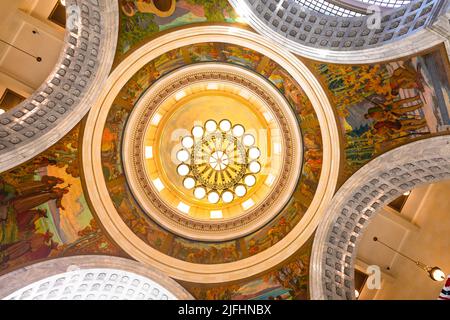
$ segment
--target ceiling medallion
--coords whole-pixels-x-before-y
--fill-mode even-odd
[[[192,190],[194,197],[199,200],[206,199],[209,203],[214,204],[221,202],[227,204],[238,198],[244,197],[247,193],[248,189],[255,186],[258,174],[261,170],[261,165],[258,161],[261,155],[261,151],[256,145],[256,139],[252,134],[246,133],[243,125],[239,124],[233,125],[229,119],[223,119],[218,123],[214,120],[207,120],[204,125],[196,125],[191,129],[190,134],[183,137],[181,141],[182,149],[177,152],[177,160],[181,162],[177,169],[177,173],[183,177],[183,186],[188,190]]]
[[[163,227],[185,238],[206,241],[223,241],[244,236],[259,229],[281,212],[290,199],[298,183],[302,161],[302,141],[297,119],[290,106],[276,88],[264,78],[244,68],[221,63],[200,63],[195,65],[179,69],[160,79],[144,94],[131,113],[126,126],[122,151],[126,176],[134,196],[145,212]]]

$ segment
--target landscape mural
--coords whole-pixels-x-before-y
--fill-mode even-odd
[[[170,29],[196,23],[243,23],[228,2],[228,0],[217,0],[213,1],[205,0],[168,0],[167,9],[169,16],[162,16],[157,14],[151,5],[148,0],[119,0],[120,8],[120,30],[118,46],[118,56],[123,55],[144,39],[153,37],[156,33]],[[169,10],[173,3],[176,10]]]
[[[328,92],[331,102],[336,109],[341,122],[341,129],[345,137],[345,154],[347,162],[346,175],[348,176],[372,159],[386,151],[421,137],[450,131],[450,103],[449,64],[443,47],[438,47],[430,52],[411,58],[385,63],[362,65],[337,65],[314,62],[310,65],[318,75]]]
[[[102,145],[102,159],[103,171],[109,193],[118,212],[129,228],[150,246],[172,257],[193,263],[214,264],[237,261],[264,251],[282,239],[294,228],[304,215],[313,199],[321,173],[323,156],[319,122],[311,103],[301,87],[289,74],[286,70],[268,58],[248,48],[220,42],[208,42],[183,47],[169,51],[151,61],[137,72],[120,91],[109,112],[103,134]],[[304,160],[301,179],[289,204],[265,227],[243,238],[224,242],[202,242],[189,240],[170,233],[150,218],[140,207],[135,200],[126,180],[121,161],[122,139],[127,120],[135,104],[146,90],[159,78],[180,67],[195,63],[213,61],[242,66],[259,73],[271,82],[286,98],[297,115],[304,138]]]
[[[99,227],[90,210],[85,197],[80,179],[79,138],[80,127],[78,126],[52,147],[40,155],[25,163],[0,175],[0,273],[4,273],[17,266],[48,258],[73,254],[94,253],[116,255],[124,255],[121,251],[111,243]]]
[[[305,300],[309,298],[308,288],[309,276],[309,264],[312,246],[312,238],[295,254],[289,260],[273,270],[265,273],[250,280],[246,280],[226,285],[211,286],[188,283],[182,283],[183,286],[189,290],[196,299],[205,300]]]

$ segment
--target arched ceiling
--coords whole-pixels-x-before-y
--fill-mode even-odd
[[[313,298],[353,298],[353,262],[355,251],[341,249],[356,244],[364,223],[354,219],[368,216],[367,206],[391,199],[397,189],[431,179],[433,171],[440,179],[448,176],[446,164],[432,166],[448,156],[444,141],[450,127],[450,102],[449,65],[444,29],[434,24],[436,16],[448,11],[443,1],[232,1],[171,0],[162,8],[144,1],[120,1],[117,7],[103,13],[119,19],[106,41],[111,44],[117,35],[117,50],[100,48],[99,70],[74,107],[64,129],[47,125],[49,134],[61,137],[90,109],[86,118],[59,142],[49,139],[25,149],[29,161],[20,165],[9,151],[1,154],[9,170],[0,174],[1,274],[40,260],[70,255],[97,254],[121,256],[137,260],[135,270],[151,265],[179,281],[198,298],[261,298],[269,288],[284,298],[307,298],[310,287]],[[56,71],[63,90],[74,62],[87,57],[72,50],[95,52],[81,42],[71,43],[72,38],[88,36],[83,28],[68,30],[67,47],[74,59],[66,57]],[[372,4],[382,5],[382,28],[363,35],[368,17],[360,11]],[[31,104],[49,108],[53,100],[49,84],[45,96],[38,92],[17,108]],[[440,159],[429,158],[427,142],[442,144]],[[417,179],[410,178],[403,168],[418,167]],[[85,5],[81,13],[105,20]],[[364,174],[376,172],[382,178],[366,182]],[[409,150],[408,157],[397,161],[400,150]],[[11,118],[15,110],[0,116],[0,122]],[[32,110],[23,113],[23,119],[35,119]],[[332,242],[331,234],[341,235],[341,242]],[[382,163],[396,166],[381,172]],[[344,202],[354,210],[347,217]],[[414,148],[422,150],[412,160]],[[232,130],[242,125],[242,132]]]

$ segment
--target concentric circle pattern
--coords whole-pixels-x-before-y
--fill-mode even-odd
[[[203,126],[197,125],[192,128],[191,134],[182,138],[182,149],[177,152],[177,158],[181,163],[177,169],[178,174],[184,177],[183,185],[187,190],[192,190],[196,199],[201,200],[207,196],[209,203],[216,203],[220,201],[224,203],[230,203],[237,197],[243,197],[247,192],[247,188],[253,187],[256,183],[256,176],[260,171],[261,166],[258,161],[261,155],[260,151],[255,145],[255,137],[251,134],[245,134],[245,128],[240,124],[233,125],[228,119],[223,119],[218,123],[214,120],[207,120]]]
[[[257,74],[242,68],[225,64],[200,63],[192,66],[181,68],[162,78],[143,95],[134,108],[125,130],[123,154],[125,170],[134,196],[146,213],[171,231],[187,238],[208,241],[215,241],[235,239],[258,229],[276,216],[291,197],[298,182],[302,157],[302,140],[297,120],[288,103],[272,85]],[[151,148],[151,155],[145,152]]]
[[[86,142],[83,154],[85,172],[94,176],[87,184],[96,213],[108,232],[127,253],[137,260],[154,265],[175,278],[202,283],[231,281],[259,273],[280,263],[310,237],[318,220],[317,213],[334,191],[338,162],[328,162],[332,154],[339,159],[338,142],[331,143],[332,137],[337,137],[333,112],[320,86],[304,65],[288,52],[273,49],[263,38],[247,30],[221,26],[197,27],[175,31],[148,43],[125,59],[111,75],[111,87],[94,107],[86,125]],[[206,179],[206,173],[194,167],[200,164],[211,174],[224,172],[236,165],[237,171],[224,180]],[[212,146],[219,132],[223,144],[199,157],[194,154],[205,141]],[[231,153],[227,144],[237,146]],[[246,164],[235,164],[236,157]],[[218,42],[204,42],[213,37]]]

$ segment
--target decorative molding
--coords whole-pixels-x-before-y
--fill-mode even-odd
[[[365,229],[375,215],[386,205],[404,192],[425,184],[433,183],[443,180],[450,179],[450,136],[446,135],[425,139],[402,146],[380,156],[363,167],[348,180],[335,195],[318,228],[315,236],[310,267],[310,286],[312,299],[354,299],[354,267],[359,242]]]
[[[298,250],[312,235],[321,219],[325,207],[331,199],[336,186],[340,160],[340,144],[337,123],[333,110],[325,93],[319,82],[302,62],[282,47],[274,46],[272,41],[247,30],[230,26],[202,26],[173,31],[151,41],[136,50],[114,69],[97,101],[91,109],[85,128],[83,151],[83,168],[90,198],[99,220],[121,248],[137,260],[154,266],[175,278],[187,281],[201,283],[212,283],[232,281],[255,275],[277,265]],[[281,240],[269,249],[245,259],[235,262],[210,265],[190,263],[170,257],[149,246],[129,229],[118,214],[109,196],[101,168],[101,156],[100,149],[104,125],[108,110],[119,92],[130,78],[147,63],[169,50],[197,43],[210,42],[212,38],[216,42],[230,43],[246,47],[261,53],[282,66],[302,87],[315,109],[321,128],[323,143],[323,166],[319,183],[314,199],[300,222]]]
[[[189,300],[194,298],[176,282],[155,269],[132,260],[117,257],[89,255],[90,256],[76,256],[53,259],[31,265],[11,272],[0,277],[0,299],[7,300],[50,300],[75,299],[116,300],[120,299],[137,300],[169,300],[178,299]]]
[[[102,88],[102,84],[107,78],[112,66],[117,42],[119,23],[117,1],[105,0],[67,0],[66,4],[68,17],[72,17],[76,22],[72,27],[66,29],[65,44],[54,69],[47,79],[38,90],[22,103],[0,116],[0,172],[14,167],[30,159],[50,147],[66,134],[83,118],[97,98]]]
[[[285,99],[271,84],[259,75],[241,67],[218,63],[196,63],[196,64],[179,69],[154,84],[142,98],[135,108],[127,123],[122,153],[127,179],[135,197],[148,214],[172,231],[184,237],[205,241],[224,241],[244,236],[260,228],[278,214],[290,199],[297,185],[301,173],[302,159],[302,140],[299,125],[291,107]],[[144,141],[143,133],[162,102],[171,95],[187,86],[208,81],[226,82],[248,90],[257,96],[273,113],[279,126],[283,144],[283,162],[280,175],[275,182],[269,195],[261,202],[246,213],[234,218],[221,221],[207,221],[195,220],[171,207],[162,200],[150,181],[145,169],[145,160],[143,147]]]

